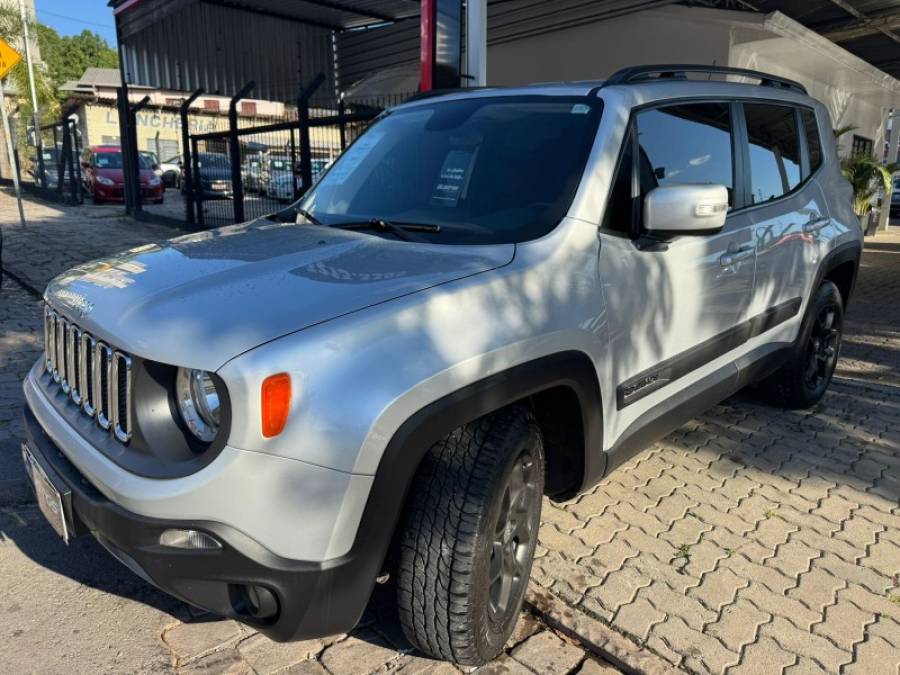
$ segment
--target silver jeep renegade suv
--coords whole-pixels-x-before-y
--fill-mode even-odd
[[[416,99],[381,116],[294,206],[268,218],[146,246],[63,273],[46,289],[45,353],[24,382],[28,436],[22,452],[43,512],[65,539],[89,532],[136,574],[189,603],[247,623],[279,641],[346,632],[360,619],[378,577],[394,577],[401,622],[412,644],[429,654],[464,664],[480,664],[498,654],[513,629],[530,573],[544,495],[562,501],[593,485],[620,463],[704,409],[751,384],[776,406],[807,407],[821,400],[836,366],[845,306],[855,283],[862,239],[848,184],[840,174],[828,113],[798,84],[757,72],[688,66],[628,68],[604,82],[474,90]]]

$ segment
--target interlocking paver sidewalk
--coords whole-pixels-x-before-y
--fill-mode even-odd
[[[590,492],[562,505],[545,504],[541,543],[533,577],[537,583],[686,671],[699,673],[862,672],[872,675],[896,675],[900,669],[900,278],[900,235],[882,235],[867,243],[858,284],[847,318],[846,333],[837,375],[824,401],[812,411],[772,410],[745,392],[705,413],[618,470]]]
[[[696,673],[775,673],[856,672],[897,675],[900,651],[900,237],[882,235],[867,244],[860,278],[850,311],[838,374],[824,402],[811,412],[772,410],[744,393],[707,412],[624,466],[588,493],[560,506],[546,502],[532,587],[547,589],[575,610],[554,613],[596,645],[609,639],[591,638],[590,616],[677,668]],[[20,379],[40,350],[40,306],[34,297],[6,278],[0,306],[0,510],[0,632],[0,662],[48,671],[47,664],[74,663],[72,671],[211,672],[363,672],[444,673],[455,669],[420,657],[403,645],[385,588],[353,636],[279,646],[236,624],[196,616],[118,566],[91,540],[80,540],[66,550],[28,502],[18,468]],[[78,262],[178,234],[167,227],[133,222],[113,208],[67,208],[31,202],[27,205],[31,225],[24,231],[15,224],[14,202],[0,194],[0,221],[4,228],[4,267],[38,290],[57,273]],[[536,667],[604,674],[607,669],[526,613],[508,653],[483,672],[536,672]]]

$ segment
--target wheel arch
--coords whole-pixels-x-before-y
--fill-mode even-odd
[[[841,294],[845,309],[848,304],[856,283],[862,250],[862,245],[855,241],[846,243],[831,251],[825,256],[820,264],[811,292],[814,293],[825,280],[831,281],[836,284]]]
[[[421,462],[432,445],[458,427],[511,404],[526,401],[535,410],[539,425],[567,402],[577,401],[577,416],[582,425],[580,441],[575,445],[581,452],[579,474],[564,481],[554,497],[567,497],[599,479],[606,469],[606,455],[601,452],[603,431],[602,400],[595,367],[589,356],[581,351],[566,351],[529,361],[473,383],[425,406],[406,420],[391,437],[380,460],[349,556],[365,556],[374,567],[370,569],[372,580],[380,573],[401,519],[410,488]],[[548,461],[554,463],[553,471],[565,476],[565,462],[572,454],[555,456],[557,448],[551,446]]]

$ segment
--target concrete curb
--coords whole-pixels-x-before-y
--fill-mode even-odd
[[[526,594],[525,603],[527,607],[551,628],[575,640],[586,650],[598,656],[629,675],[658,675],[682,672],[661,658],[641,647],[603,623],[567,605],[553,594],[543,589],[530,587]]]

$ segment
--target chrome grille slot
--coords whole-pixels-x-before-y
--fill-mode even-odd
[[[96,415],[97,423],[105,430],[111,429],[112,391],[110,385],[113,363],[111,347],[102,342],[98,342],[95,354],[96,368],[96,375],[95,384],[97,396],[95,400]]]
[[[52,373],[54,367],[55,347],[52,342],[53,326],[53,313],[49,306],[44,306],[44,345],[45,367],[48,373]]]
[[[132,398],[133,360],[129,355],[95,338],[47,304],[44,311],[44,367],[51,377],[51,387],[56,385],[81,412],[94,420],[101,429],[111,432],[119,442],[128,443],[132,436]]]
[[[59,314],[54,311],[52,319],[53,323],[53,328],[52,332],[53,336],[54,358],[54,367],[52,372],[53,380],[58,383],[61,381],[62,374],[60,370],[63,362],[62,351],[63,342],[61,339],[61,318]]]
[[[128,404],[131,398],[132,376],[132,362],[130,358],[117,350],[113,355],[111,391],[115,394],[115,402],[112,408],[112,422],[115,435],[122,442],[128,442],[131,437],[131,410]]]
[[[95,408],[92,403],[95,389],[93,385],[94,371],[93,365],[97,342],[89,333],[82,333],[79,353],[81,357],[79,361],[79,378],[81,390],[81,406],[84,413],[91,417],[95,415]]]

